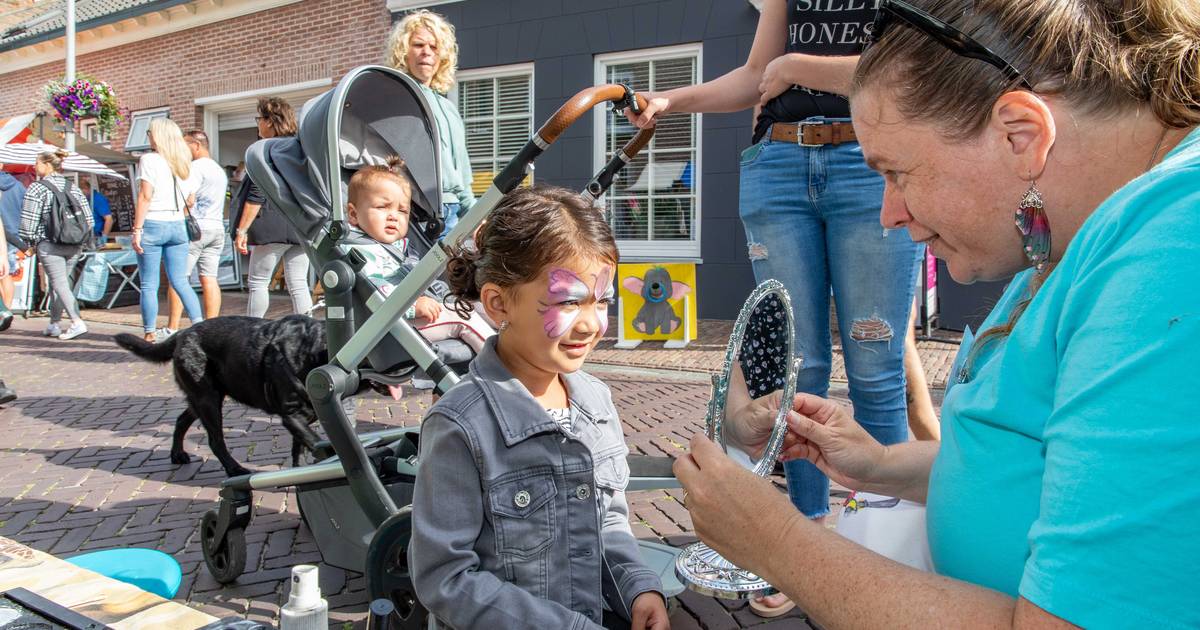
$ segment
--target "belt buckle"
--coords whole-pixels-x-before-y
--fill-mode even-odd
[[[817,143],[813,144],[805,143],[803,139],[804,135],[804,128],[811,126],[815,127],[825,124],[820,122],[797,122],[797,137],[796,141],[799,146],[807,148],[817,148],[823,146],[823,143]]]

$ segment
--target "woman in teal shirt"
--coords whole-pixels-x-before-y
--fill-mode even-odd
[[[1015,277],[978,338],[965,343],[942,411],[943,441],[881,446],[860,429],[841,405],[810,396],[795,397],[786,457],[804,457],[847,487],[927,502],[927,533],[937,574],[918,572],[865,550],[807,521],[768,483],[742,470],[702,436],[676,465],[698,535],[732,561],[765,577],[825,627],[1200,627],[1200,534],[1200,290],[1200,16],[1191,0],[911,0],[882,0],[873,36],[880,39],[862,55],[851,100],[855,127],[867,161],[887,178],[881,223],[927,243],[959,282]]]
[[[458,50],[453,27],[443,16],[427,10],[419,10],[409,13],[396,24],[388,40],[388,64],[406,73],[419,83],[433,113],[439,134],[439,165],[441,174],[442,210],[445,226],[442,236],[446,235],[476,200],[471,187],[473,179],[465,137],[465,125],[456,107],[444,96],[454,86]]]

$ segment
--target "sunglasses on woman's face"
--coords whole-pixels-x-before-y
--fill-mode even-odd
[[[1033,91],[1032,87],[1022,74],[1005,59],[959,30],[943,21],[901,0],[880,0],[869,43],[876,43],[892,23],[897,21],[932,38],[957,55],[986,62],[1002,71],[1008,79],[1019,82],[1023,88]]]

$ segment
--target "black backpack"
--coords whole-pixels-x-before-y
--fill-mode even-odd
[[[47,239],[56,244],[77,245],[87,243],[93,232],[87,221],[87,210],[71,192],[71,181],[66,181],[65,191],[60,190],[47,179],[37,182],[46,187],[54,196],[47,215],[45,230]]]

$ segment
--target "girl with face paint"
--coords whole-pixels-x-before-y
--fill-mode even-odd
[[[624,491],[628,479],[627,448],[608,386],[580,369],[607,329],[619,252],[603,214],[569,190],[541,187],[511,192],[490,215],[476,235],[473,249],[454,250],[446,268],[455,311],[465,316],[480,305],[498,329],[473,362],[468,375],[430,409],[421,427],[421,462],[413,502],[413,538],[409,558],[418,599],[452,627],[621,627],[661,630],[670,627],[658,574],[643,565],[631,531]]]

